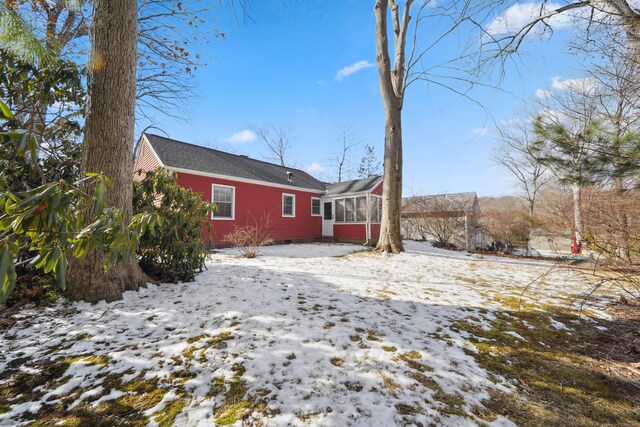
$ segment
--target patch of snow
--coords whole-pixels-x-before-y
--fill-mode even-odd
[[[508,335],[512,336],[522,341],[527,341],[526,339],[516,332],[514,331],[506,331],[505,334]]]
[[[440,413],[444,404],[434,399],[437,389],[463,397],[467,412],[489,397],[489,389],[508,392],[513,388],[501,377],[496,385],[468,352],[477,350],[469,344],[470,335],[455,326],[461,320],[488,330],[505,297],[520,298],[524,286],[548,271],[548,264],[536,265],[487,257],[479,261],[465,253],[438,249],[422,242],[405,242],[406,253],[383,256],[367,252],[343,256],[364,249],[357,245],[321,244],[292,244],[260,248],[261,256],[253,259],[240,258],[238,249],[223,249],[211,255],[207,268],[194,282],[150,286],[137,292],[126,292],[122,302],[58,304],[50,310],[25,309],[9,333],[17,336],[12,340],[0,340],[0,371],[24,357],[36,360],[44,358],[82,355],[108,356],[108,366],[78,360],[64,374],[72,378],[37,401],[12,406],[0,418],[0,425],[20,425],[20,413],[38,411],[46,400],[84,389],[73,404],[88,403],[93,407],[126,394],[116,389],[95,400],[105,389],[101,383],[106,374],[118,374],[125,383],[144,373],[145,380],[156,380],[170,389],[159,404],[145,412],[151,417],[179,396],[179,388],[168,379],[184,368],[196,375],[181,385],[188,394],[187,405],[175,421],[180,425],[212,425],[214,412],[225,396],[207,396],[214,377],[232,378],[240,364],[248,396],[264,395],[267,406],[280,412],[269,417],[256,413],[252,417],[270,425],[395,425],[403,421],[395,407],[400,403],[418,408],[411,420],[427,425],[475,425],[478,420]],[[555,289],[539,288],[523,295],[523,303],[539,306],[559,302]],[[417,382],[407,359],[424,366],[422,374],[438,386],[436,390]],[[581,291],[577,283],[563,281],[563,292],[577,296]],[[196,354],[187,365],[176,363],[187,349]],[[230,338],[212,346],[206,340],[229,333]],[[502,416],[490,424],[502,426],[514,425]],[[525,339],[515,332],[506,332],[521,340]],[[561,278],[547,277],[550,284]]]

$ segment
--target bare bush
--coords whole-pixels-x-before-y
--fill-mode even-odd
[[[443,247],[467,247],[467,241],[465,220],[468,207],[463,200],[445,195],[433,196],[412,197],[405,200],[402,216],[403,233],[406,237],[418,240],[435,240],[436,244]]]
[[[270,233],[270,219],[269,216],[259,221],[252,217],[252,223],[242,226],[235,226],[234,230],[225,236],[225,241],[233,246],[241,250],[244,258],[255,258],[258,254],[259,248],[274,243]]]
[[[489,237],[499,249],[513,249],[518,247],[525,248],[529,239],[529,235],[533,228],[539,225],[538,220],[533,220],[530,216],[529,211],[521,199],[513,197],[502,197],[497,199],[483,200],[483,204],[481,218],[481,223],[486,227]]]

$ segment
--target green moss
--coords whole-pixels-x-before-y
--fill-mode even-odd
[[[207,335],[203,334],[201,335],[195,336],[188,339],[187,340],[186,342],[189,344],[192,344],[202,339]]]
[[[242,417],[247,409],[253,405],[251,399],[244,399],[247,391],[244,381],[243,381],[236,377],[235,377],[230,381],[228,389],[225,395],[225,402],[215,411],[214,415],[216,419],[216,423],[222,425],[231,425]]]
[[[600,335],[594,333],[593,324],[572,314],[566,307],[545,306],[547,312],[523,309],[517,298],[510,297],[503,300],[510,307],[517,307],[521,309],[507,312],[494,312],[495,318],[488,329],[467,321],[457,321],[455,327],[472,335],[471,342],[479,352],[471,355],[494,378],[500,376],[508,379],[518,389],[516,393],[499,393],[491,390],[491,399],[483,402],[482,419],[489,421],[495,416],[507,413],[512,421],[523,426],[552,425],[575,425],[588,426],[611,425],[640,425],[640,418],[624,384],[613,377],[605,376],[591,358],[591,352],[584,349]],[[553,328],[551,324],[551,317],[563,323],[577,326],[573,333]],[[525,339],[524,343],[508,332],[514,331]]]
[[[369,330],[366,339],[370,341],[378,342],[382,342],[382,339],[381,339],[377,336],[375,331],[371,330]]]
[[[194,372],[193,372],[186,368],[184,368],[179,370],[171,372],[169,375],[169,379],[173,382],[175,382],[179,384],[183,384],[191,379],[195,378],[198,375]]]
[[[174,425],[175,418],[180,414],[187,405],[187,401],[184,399],[176,399],[163,408],[154,418],[160,427],[170,427]]]
[[[207,338],[206,344],[207,346],[216,348],[219,347],[222,342],[234,339],[233,335],[229,332],[221,332],[221,333],[215,336],[208,339]]]
[[[409,351],[411,352],[404,353],[400,356],[405,360],[414,359],[419,359],[422,357],[420,353],[416,351]]]
[[[241,401],[234,404],[230,404],[223,406],[222,410],[216,413],[216,423],[219,425],[229,425],[233,424],[237,421],[242,418],[248,409],[251,405],[250,402],[245,401]]]
[[[185,359],[191,359],[195,358],[195,353],[198,349],[198,347],[194,345],[192,345],[183,350],[181,354]]]
[[[319,415],[321,414],[318,412],[304,412],[306,413],[301,413],[296,415],[300,420],[304,422],[308,422]]]
[[[206,398],[211,398],[220,394],[224,392],[225,390],[225,377],[223,376],[219,376],[214,378],[211,385],[209,390],[206,395]]]
[[[235,376],[239,377],[243,375],[246,371],[246,368],[241,364],[234,364],[231,369]]]
[[[92,365],[107,366],[112,357],[105,355],[98,355],[100,356],[92,355],[81,355],[79,356],[75,356],[67,359],[68,363],[73,363],[82,362],[86,364]]]

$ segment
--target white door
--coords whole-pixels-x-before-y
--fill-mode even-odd
[[[334,214],[333,213],[333,201],[323,201],[323,208],[322,212],[323,216],[322,227],[322,233],[323,237],[332,237],[333,235]]]

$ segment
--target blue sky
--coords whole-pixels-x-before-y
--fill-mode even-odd
[[[282,1],[252,2],[249,12],[254,22],[238,24],[227,14],[212,16],[212,24],[225,31],[225,39],[211,42],[204,54],[208,66],[200,69],[196,75],[196,98],[189,101],[184,112],[185,120],[160,117],[155,124],[172,138],[263,159],[268,153],[263,143],[249,131],[250,125],[272,124],[290,129],[293,144],[287,157],[292,166],[307,169],[329,181],[336,175],[331,159],[339,150],[339,127],[350,126],[362,144],[353,150],[352,158],[357,165],[364,152],[364,144],[373,145],[379,160],[383,155],[384,117],[378,86],[378,75],[375,63],[374,18],[371,1],[349,0],[328,2]],[[552,40],[533,39],[526,46],[518,67],[507,68],[505,78],[500,82],[494,73],[485,73],[483,78],[501,89],[480,88],[470,93],[485,109],[438,86],[417,82],[408,89],[403,114],[404,155],[404,195],[447,192],[474,191],[483,196],[513,194],[517,191],[514,179],[489,159],[496,143],[493,121],[512,119],[523,109],[524,101],[533,99],[536,90],[551,87],[554,76],[563,79],[579,75],[574,57],[567,54],[564,43],[569,35],[565,25],[560,25]],[[452,41],[442,46],[429,61],[436,63],[459,47]]]

